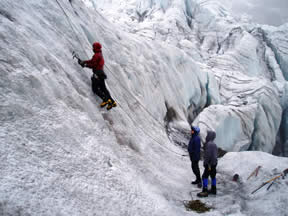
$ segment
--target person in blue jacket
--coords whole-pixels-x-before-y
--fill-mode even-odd
[[[192,135],[188,145],[188,150],[191,162],[192,171],[196,177],[196,180],[191,182],[191,184],[197,184],[200,188],[202,187],[202,183],[200,173],[199,164],[200,156],[201,140],[199,136],[200,130],[200,128],[195,126],[191,126],[191,135]]]

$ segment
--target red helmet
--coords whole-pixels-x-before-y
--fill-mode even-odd
[[[93,45],[93,50],[98,51],[100,51],[102,47],[100,43],[99,42],[95,42]]]

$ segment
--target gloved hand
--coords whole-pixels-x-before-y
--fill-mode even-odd
[[[80,59],[78,59],[78,64],[79,64],[83,67],[85,67],[85,65],[84,61],[83,61]]]

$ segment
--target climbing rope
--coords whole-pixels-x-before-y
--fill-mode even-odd
[[[66,17],[68,21],[68,25],[69,24],[71,28],[74,33],[74,34],[76,37],[76,38],[78,41],[84,53],[87,57],[88,59],[88,56],[85,52],[85,50],[81,42],[81,41],[76,32],[71,21],[71,20],[66,12],[58,0],[56,0],[57,3],[63,12]]]
[[[143,134],[144,133],[153,140],[157,143],[163,148],[173,153],[184,157],[185,156],[187,156],[172,150],[169,148],[163,145],[162,144],[162,143],[157,140],[148,133],[141,127],[139,127],[142,132],[143,130]],[[128,112],[126,112],[124,108],[118,103],[121,108],[126,114],[132,122],[136,125],[138,125],[138,123],[133,120],[133,119]]]
[[[152,118],[153,119],[162,127],[163,126],[161,122],[155,117],[154,116],[140,101],[136,98],[137,97],[133,95],[120,80],[107,65],[103,66],[107,68],[107,69],[118,82],[126,92],[128,92],[135,100]],[[103,45],[102,45],[104,49],[106,49],[108,52],[113,53]],[[103,27],[100,24],[99,27],[103,30],[101,31],[105,31]],[[98,11],[97,13],[99,13]]]
[[[128,92],[135,100],[152,118],[155,121],[162,127],[163,126],[161,122],[159,122],[147,108],[134,96],[118,78],[113,72],[106,64],[105,66],[112,75],[118,82],[126,92]],[[161,146],[169,151],[170,151],[178,155],[185,156],[187,156],[174,151],[169,148],[166,147],[162,145],[162,144],[149,134],[143,129],[140,127],[139,127],[143,132],[153,140],[159,144]],[[125,110],[124,108],[120,106],[121,108],[129,117],[134,123],[135,124],[137,124],[132,118]],[[104,49],[105,49],[111,53],[112,52],[108,49],[103,45],[102,45]],[[101,31],[106,31],[101,27],[103,26],[98,26],[103,30]],[[169,137],[168,138],[169,140]]]
[[[124,90],[130,94],[145,111],[162,127],[163,126],[161,122],[159,122],[147,108],[130,92],[120,81],[117,77],[107,65],[105,65],[105,66],[112,75],[120,84]],[[76,31],[75,31],[71,21],[68,15],[58,0],[56,0],[57,3],[63,12],[67,19],[69,24],[77,39],[87,57],[88,57],[82,44],[81,41],[77,35]],[[149,134],[141,127],[139,127],[145,134],[157,143],[163,148],[177,155],[183,156],[187,156],[188,155],[184,155],[172,150],[164,145]],[[134,121],[132,117],[125,110],[118,102],[118,103],[120,107],[126,114],[132,122],[136,125],[138,125],[138,123]],[[111,51],[103,46],[105,50],[106,48],[110,53]],[[103,31],[104,30],[101,25],[100,27]],[[75,53],[74,51],[73,56]]]

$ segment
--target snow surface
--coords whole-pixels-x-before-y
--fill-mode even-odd
[[[285,26],[278,28],[254,26],[246,23],[241,26],[220,3],[214,1],[198,3],[193,1],[88,1],[62,1],[30,0],[21,2],[0,0],[0,68],[1,72],[0,87],[0,145],[1,168],[0,173],[0,215],[172,215],[197,215],[185,210],[182,202],[195,196],[199,190],[189,185],[193,178],[188,157],[182,157],[187,152],[182,148],[188,141],[189,123],[199,124],[201,131],[201,138],[204,139],[208,128],[217,131],[217,145],[231,152],[250,149],[272,152],[282,118],[281,113],[287,105],[287,85],[285,74],[287,56],[281,40],[287,36]],[[219,163],[219,195],[203,200],[216,208],[205,215],[267,215],[275,212],[279,215],[285,215],[287,210],[287,180],[279,181],[271,188],[270,199],[264,196],[263,191],[251,196],[249,192],[277,171],[282,171],[288,163],[287,159],[256,152],[228,153]],[[70,52],[75,51],[85,60],[92,56],[91,43],[99,40],[103,46],[103,53],[106,61],[107,85],[119,106],[108,112],[99,108],[100,100],[90,92],[90,69],[82,69],[72,57]],[[236,171],[245,178],[256,165],[263,164],[263,171],[251,186],[239,186],[240,194],[232,193],[238,186],[231,182],[232,172]],[[267,208],[260,208],[263,202],[267,203]],[[278,59],[275,49],[280,50]],[[270,37],[270,44],[266,37]]]

